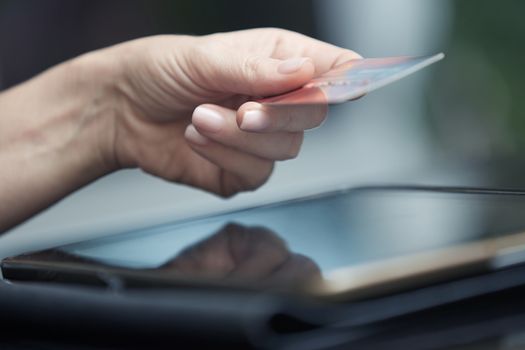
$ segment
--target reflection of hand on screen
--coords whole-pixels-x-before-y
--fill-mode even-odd
[[[179,255],[165,263],[161,268],[172,270],[177,273],[187,274],[196,277],[207,277],[233,279],[243,281],[260,281],[270,283],[292,283],[320,277],[320,270],[316,263],[309,258],[305,256],[291,252],[284,241],[275,233],[263,227],[248,227],[236,224],[228,224],[211,236],[182,251]]]

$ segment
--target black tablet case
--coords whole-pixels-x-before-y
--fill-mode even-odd
[[[181,348],[216,348],[320,349],[344,349],[348,348],[387,349],[401,348],[420,349],[443,348],[454,345],[502,335],[525,328],[525,301],[523,295],[525,280],[525,266],[516,266],[508,269],[370,299],[343,303],[336,303],[276,294],[204,289],[132,290],[117,293],[102,289],[48,284],[1,282],[0,287],[0,326],[2,330],[1,348],[22,348],[79,349],[142,348],[146,349]]]

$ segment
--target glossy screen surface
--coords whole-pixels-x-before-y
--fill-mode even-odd
[[[229,276],[245,279],[275,278],[285,280],[323,275],[342,267],[362,265],[384,259],[445,247],[525,230],[525,196],[519,194],[453,193],[434,191],[376,188],[346,191],[256,208],[148,228],[115,236],[62,247],[62,252],[105,265],[142,269],[168,268],[183,274],[215,278]]]

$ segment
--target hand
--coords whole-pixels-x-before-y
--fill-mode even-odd
[[[237,224],[229,223],[210,236],[189,246],[160,266],[151,268],[140,268],[139,271],[153,272],[153,276],[160,276],[163,280],[172,278],[174,283],[181,282],[180,277],[188,277],[195,279],[250,284],[265,288],[294,289],[305,283],[319,282],[322,276],[319,266],[310,257],[290,251],[286,243],[279,235],[264,227],[250,227]],[[100,272],[101,269],[114,267],[132,269],[125,265],[111,265],[96,259],[73,254],[57,249],[52,249],[44,251],[31,253],[8,259],[15,268],[8,271],[11,279],[18,280],[16,268],[17,264],[29,265],[33,262],[50,262],[49,271],[41,274],[37,279],[44,281],[64,282],[69,280],[61,267],[66,263],[71,263],[79,265],[85,269]]]
[[[174,258],[165,263],[159,269],[172,272],[178,275],[186,275],[194,277],[230,280],[241,282],[255,282],[270,287],[297,287],[298,283],[310,282],[321,278],[321,271],[317,264],[311,259],[301,254],[291,252],[282,238],[275,233],[263,227],[251,227],[230,223],[211,236],[185,249]]]
[[[293,158],[298,154],[303,138],[303,131],[320,125],[326,117],[327,106],[266,107],[256,102],[245,102],[257,97],[275,95],[300,87],[316,75],[321,74],[339,63],[359,57],[356,53],[321,42],[296,33],[275,29],[256,29],[201,37],[163,36],[142,39],[114,47],[106,52],[121,67],[121,74],[117,81],[118,113],[108,130],[115,138],[109,143],[113,148],[106,152],[117,167],[139,167],[149,173],[173,181],[204,189],[223,196],[230,196],[240,191],[256,189],[266,181],[272,170],[274,161]]]
[[[177,36],[162,36],[141,39],[87,54],[57,66],[30,80],[0,94],[0,164],[4,170],[0,174],[0,232],[7,230],[83,186],[113,171],[127,167],[138,167],[151,174],[226,196],[259,187],[268,179],[275,161],[296,157],[301,145],[304,130],[318,126],[326,117],[326,106],[266,107],[250,100],[254,98],[278,94],[300,87],[315,76],[342,62],[360,57],[355,53],[295,33],[277,29],[257,29],[199,37]]]

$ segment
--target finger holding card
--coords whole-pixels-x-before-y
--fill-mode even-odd
[[[299,89],[284,94],[262,99],[257,102],[267,106],[323,105],[343,103],[360,97],[372,91],[399,80],[444,58],[443,53],[430,56],[412,57],[395,57],[360,59],[351,60],[338,65],[331,70],[312,80]]]
[[[372,91],[398,80],[419,70],[443,58],[443,53],[431,56],[413,57],[398,57],[363,59],[353,59],[342,63],[296,90],[283,94],[262,99],[256,102],[248,102],[241,106],[237,112],[237,124],[242,131],[264,133],[284,131],[291,132],[298,132],[318,127],[325,119],[327,115],[327,105],[341,103],[357,99]]]

